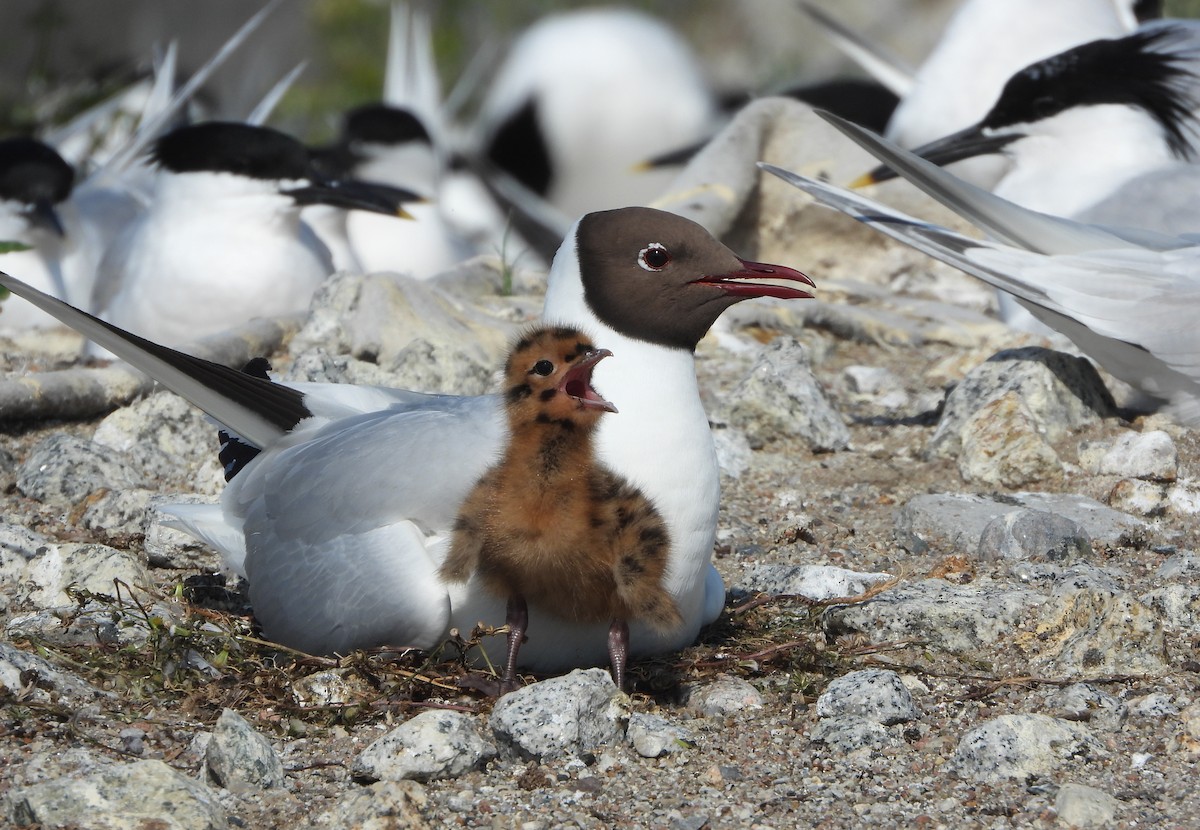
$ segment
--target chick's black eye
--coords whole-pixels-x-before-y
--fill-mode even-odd
[[[551,361],[543,359],[538,361],[534,366],[532,370],[533,373],[543,376],[549,376],[554,370],[554,365]]]
[[[639,266],[648,271],[661,271],[671,262],[671,255],[667,248],[660,243],[652,243],[639,252],[638,261]]]

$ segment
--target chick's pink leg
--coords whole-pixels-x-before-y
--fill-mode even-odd
[[[527,605],[522,596],[514,595],[508,599],[506,611],[506,621],[509,631],[507,641],[507,658],[504,673],[501,681],[500,694],[504,694],[517,688],[516,675],[516,665],[519,649],[525,638],[525,634],[528,624],[528,616]]]
[[[608,647],[612,672],[616,686],[623,691],[625,687],[625,670],[628,659],[629,631],[626,621],[622,619],[614,619],[611,624],[608,636]]]

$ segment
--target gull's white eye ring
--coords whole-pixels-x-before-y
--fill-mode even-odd
[[[639,266],[645,270],[655,272],[663,270],[671,261],[671,255],[667,248],[660,243],[655,242],[650,244],[639,252],[638,259]]]

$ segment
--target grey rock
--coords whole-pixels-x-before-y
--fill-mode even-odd
[[[904,389],[903,381],[892,371],[882,367],[855,365],[844,368],[841,375],[844,386],[852,393],[868,396],[877,396]]]
[[[372,780],[397,780],[411,779],[423,782],[444,778],[455,778],[482,766],[497,753],[495,745],[481,737],[474,718],[460,713],[442,710],[428,710],[417,715],[373,742],[354,759],[351,771],[357,777]]]
[[[27,569],[28,562],[46,551],[51,544],[46,538],[19,525],[0,523],[0,613],[8,613],[9,603],[22,591]]]
[[[607,671],[594,668],[574,671],[569,674],[530,685],[505,695],[497,702],[489,719],[489,725],[504,751],[511,755],[539,760],[581,755],[619,740],[624,732],[628,716],[627,699],[616,687]]]
[[[1108,754],[1103,745],[1083,725],[1038,714],[1001,715],[976,727],[964,735],[947,765],[948,769],[963,778],[986,783],[996,783],[1006,779],[1022,779],[1034,775],[1049,775],[1068,765],[1075,769],[1082,762],[1104,758]]]
[[[1099,789],[1075,783],[1065,783],[1059,787],[1055,800],[1055,810],[1060,821],[1073,828],[1104,827],[1114,820],[1121,803],[1110,794]]]
[[[57,433],[39,442],[32,450],[18,471],[17,486],[21,493],[37,501],[57,506],[73,507],[97,490],[136,487],[144,483],[135,469],[123,459],[116,451],[66,433]]]
[[[1034,509],[1019,509],[994,518],[984,528],[979,541],[978,553],[981,560],[1026,560],[1060,562],[1089,557],[1092,552],[1090,540],[1086,532],[1074,521],[1064,516]]]
[[[640,756],[647,758],[656,758],[662,755],[676,752],[694,745],[694,739],[688,731],[661,716],[647,713],[631,713],[625,738]]]
[[[1058,441],[1070,431],[1095,423],[1115,412],[1112,399],[1092,364],[1084,358],[1036,347],[1000,351],[971,371],[948,396],[942,417],[927,449],[932,456],[952,457],[961,449],[963,428],[969,419],[988,404],[1010,392],[1016,393],[1027,411],[1035,428],[1050,441]]]
[[[878,750],[888,747],[898,746],[900,742],[884,725],[874,718],[850,714],[844,714],[825,718],[819,721],[809,733],[810,742],[825,744],[834,753],[847,754],[862,750]]]
[[[140,535],[144,534],[150,517],[149,505],[155,496],[154,491],[138,488],[130,489],[108,490],[89,500],[86,507],[80,516],[79,525],[85,529],[104,534],[106,538]]]
[[[1033,668],[1053,676],[1082,679],[1108,674],[1140,674],[1160,676],[1169,671],[1164,630],[1158,615],[1131,594],[1120,589],[1107,574],[1086,566],[1077,566],[1066,571],[1051,595],[1039,604],[1034,636],[1021,643],[1030,656]]]
[[[358,830],[419,830],[430,826],[423,816],[428,800],[423,787],[414,781],[382,781],[366,787],[356,788],[339,799],[334,806],[318,815],[309,826],[313,830],[342,830],[349,827]]]
[[[726,427],[714,429],[712,433],[719,467],[723,473],[733,478],[738,478],[750,465],[753,452],[749,441],[746,436],[741,430]]]
[[[892,671],[877,669],[868,669],[848,673],[833,680],[817,700],[816,711],[818,717],[825,718],[851,715],[872,719],[886,726],[918,719],[920,712],[898,674]]]
[[[147,589],[153,583],[146,568],[135,553],[97,544],[68,543],[46,547],[43,552],[28,563],[25,582],[18,595],[21,600],[42,609],[73,604],[70,589],[83,589],[97,594],[115,596],[117,582],[139,589]]]
[[[959,472],[965,481],[991,486],[1018,487],[1062,476],[1062,464],[1054,450],[1046,440],[1021,398],[1012,391],[986,403],[966,420],[959,433],[961,445],[957,460]]]
[[[55,701],[61,701],[80,706],[108,696],[106,692],[97,689],[78,677],[56,666],[39,656],[22,651],[0,640],[0,683],[17,696],[18,700],[27,699],[43,703]]]
[[[747,709],[761,708],[763,704],[763,697],[755,687],[743,679],[728,675],[721,675],[711,682],[691,688],[687,696],[687,708],[706,716],[728,716]]]
[[[360,673],[352,669],[332,669],[307,675],[294,681],[292,685],[292,692],[298,702],[307,706],[317,707],[343,705],[363,700],[370,691],[370,686],[363,679]]]
[[[1176,480],[1178,469],[1178,451],[1170,435],[1163,430],[1153,430],[1145,432],[1124,432],[1114,443],[1093,443],[1080,446],[1080,461],[1085,470],[1093,473],[1168,482]]]
[[[1134,514],[1148,516],[1157,516],[1165,513],[1172,502],[1168,486],[1162,483],[1137,479],[1122,479],[1114,485],[1107,498],[1108,503],[1115,509]]]
[[[1157,573],[1158,577],[1165,580],[1170,580],[1184,578],[1200,579],[1200,556],[1191,551],[1182,551],[1167,558],[1159,567]]]
[[[748,590],[774,594],[800,595],[815,600],[823,600],[838,597],[850,597],[860,595],[870,588],[891,578],[889,573],[863,573],[828,565],[796,565],[757,564],[748,566],[740,585]]]
[[[4,630],[9,637],[23,637],[61,646],[118,646],[139,645],[145,642],[151,634],[150,624],[143,614],[117,611],[112,604],[88,600],[82,605],[45,609],[33,613],[13,616],[6,624]],[[165,620],[172,620],[178,617],[177,610],[162,603],[154,603],[147,608],[148,615]]]
[[[0,493],[5,493],[16,486],[16,478],[18,467],[18,462],[15,456],[6,449],[0,448]]]
[[[1080,495],[1028,493],[1016,493],[1001,500],[966,494],[933,494],[914,497],[896,513],[895,534],[897,542],[912,553],[923,554],[932,549],[944,554],[972,554],[977,552],[984,529],[997,517],[1026,508],[1052,513],[1073,521],[1096,543],[1115,545],[1138,542],[1148,534],[1150,528],[1142,520],[1114,510],[1092,499]]]
[[[147,481],[161,480],[186,482],[199,492],[218,493],[224,484],[217,457],[217,427],[201,411],[173,393],[162,391],[113,412],[98,425],[92,439],[96,444],[117,451],[122,459],[136,470],[140,479]]]
[[[115,765],[84,776],[61,778],[19,789],[9,793],[10,810],[8,819],[18,826],[36,824],[45,828],[85,827],[91,830],[140,830],[152,826],[170,827],[174,830],[224,830],[227,826],[226,813],[214,794],[202,784],[190,779],[158,760],[143,760],[131,764]]]
[[[896,587],[865,602],[828,609],[821,620],[829,637],[847,633],[862,633],[877,641],[924,640],[933,648],[961,655],[994,656],[993,644],[1010,635],[1029,611],[1044,599],[1039,593],[1006,585],[987,585],[957,586],[938,578]]]
[[[267,739],[259,733],[243,718],[231,709],[225,708],[215,726],[205,754],[205,766],[210,780],[220,786],[233,791],[262,790],[285,786],[286,778],[281,760]]]
[[[1139,601],[1153,610],[1162,621],[1163,625],[1173,631],[1200,631],[1200,585],[1172,584],[1159,588],[1153,589],[1139,596]]]
[[[384,368],[396,378],[395,385],[423,391],[457,394],[484,394],[492,388],[492,369],[474,358],[467,352],[447,344],[435,344],[421,337],[404,346]]]
[[[1130,704],[1130,714],[1135,717],[1159,719],[1179,714],[1180,709],[1173,701],[1170,695],[1162,692],[1154,692],[1132,700]]]
[[[1047,707],[1058,717],[1068,718],[1077,722],[1086,722],[1093,730],[1101,732],[1115,732],[1121,729],[1129,715],[1129,707],[1118,698],[1101,690],[1092,684],[1076,683],[1053,692],[1046,700]]]
[[[812,374],[806,349],[792,337],[780,336],[766,346],[748,375],[729,397],[729,403],[719,410],[718,418],[745,432],[751,446],[762,446],[782,435],[803,438],[815,452],[847,449],[850,441],[849,431],[841,417],[829,403],[819,383]]]

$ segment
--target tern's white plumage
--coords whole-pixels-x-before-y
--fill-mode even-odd
[[[913,218],[857,194],[766,165],[767,169],[825,203],[911,246],[1013,294],[1039,321],[1069,337],[1081,350],[1114,375],[1150,395],[1166,401],[1173,413],[1186,423],[1200,424],[1200,337],[1195,326],[1193,302],[1200,297],[1200,249],[1195,238],[1172,237],[1134,229],[1102,228],[1027,210],[980,189],[854,125],[830,118],[831,122],[873,154],[939,201],[1002,241],[972,239]]]

